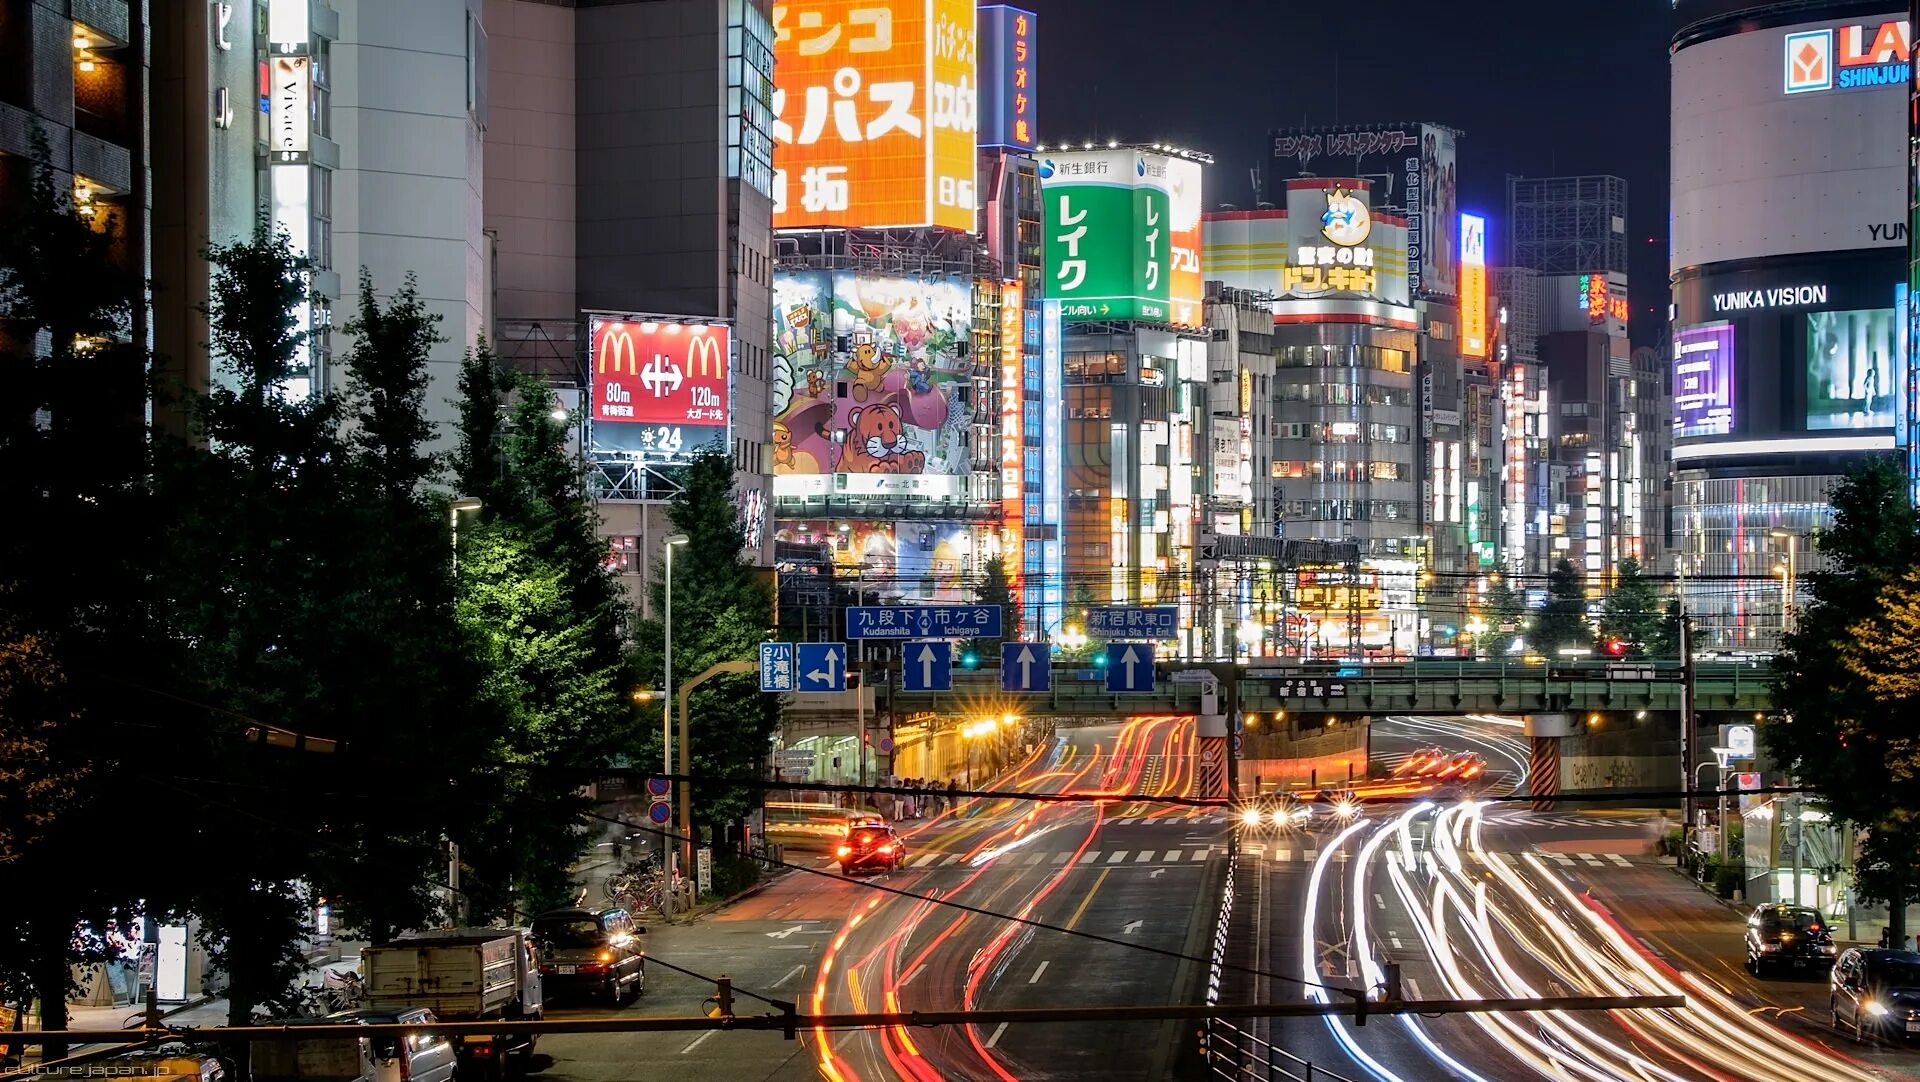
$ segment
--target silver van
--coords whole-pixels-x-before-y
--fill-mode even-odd
[[[362,1075],[356,1082],[450,1082],[455,1076],[458,1050],[448,1036],[435,1033],[412,1033],[360,1039]],[[371,1025],[433,1023],[437,1018],[424,1007],[392,1011],[359,1010],[332,1015],[328,1021],[355,1021]]]

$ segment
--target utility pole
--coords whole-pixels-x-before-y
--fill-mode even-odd
[[[1695,709],[1695,671],[1691,638],[1691,619],[1686,610],[1683,596],[1680,618],[1679,639],[1682,667],[1681,765],[1683,770],[1681,844],[1682,857],[1687,851],[1691,836],[1692,797],[1694,790],[1694,752],[1696,722]]]

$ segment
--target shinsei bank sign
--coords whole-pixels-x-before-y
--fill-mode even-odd
[[[1909,20],[1901,19],[1846,24],[1835,27],[1787,32],[1783,37],[1783,88],[1786,95],[1840,90],[1905,85],[1911,76],[1911,32]]]

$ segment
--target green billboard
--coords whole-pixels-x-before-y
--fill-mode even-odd
[[[1047,299],[1061,301],[1062,319],[1069,321],[1130,320],[1195,323],[1199,305],[1186,303],[1183,271],[1189,260],[1197,273],[1197,251],[1175,258],[1176,237],[1169,172],[1192,170],[1193,202],[1198,205],[1198,168],[1189,162],[1170,162],[1166,156],[1121,149],[1043,155],[1039,170],[1043,187]],[[1185,195],[1186,176],[1175,177]]]

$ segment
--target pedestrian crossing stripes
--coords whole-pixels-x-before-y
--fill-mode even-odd
[[[1540,853],[1542,858],[1564,867],[1633,867],[1633,861],[1617,853]],[[1319,850],[1285,847],[1268,847],[1255,844],[1241,846],[1243,853],[1277,863],[1312,863],[1319,860]],[[1517,859],[1513,856],[1469,850],[1461,855],[1469,863],[1485,864],[1493,860],[1509,866]],[[1397,850],[1386,850],[1383,855],[1390,864],[1404,867],[1405,857]],[[1338,850],[1330,858],[1337,862],[1346,862],[1352,858],[1347,850]],[[1427,854],[1416,854],[1416,865]]]
[[[1651,816],[1605,816],[1549,815],[1526,812],[1505,812],[1487,816],[1486,820],[1490,823],[1501,825],[1542,826],[1564,828],[1594,828],[1643,826],[1656,820]]]
[[[1190,846],[1181,848],[1129,850],[1089,850],[1078,855],[1078,865],[1124,866],[1144,866],[1187,865],[1205,861],[1215,850],[1212,846]],[[1033,867],[1044,865],[1059,867],[1075,860],[1073,851],[1050,852],[1038,850],[1030,853],[1014,852],[1001,855],[988,862],[1002,866]],[[909,857],[902,866],[908,869],[930,869],[971,866],[971,861],[967,853],[923,852]],[[822,857],[818,866],[823,869],[837,867],[837,861]]]

